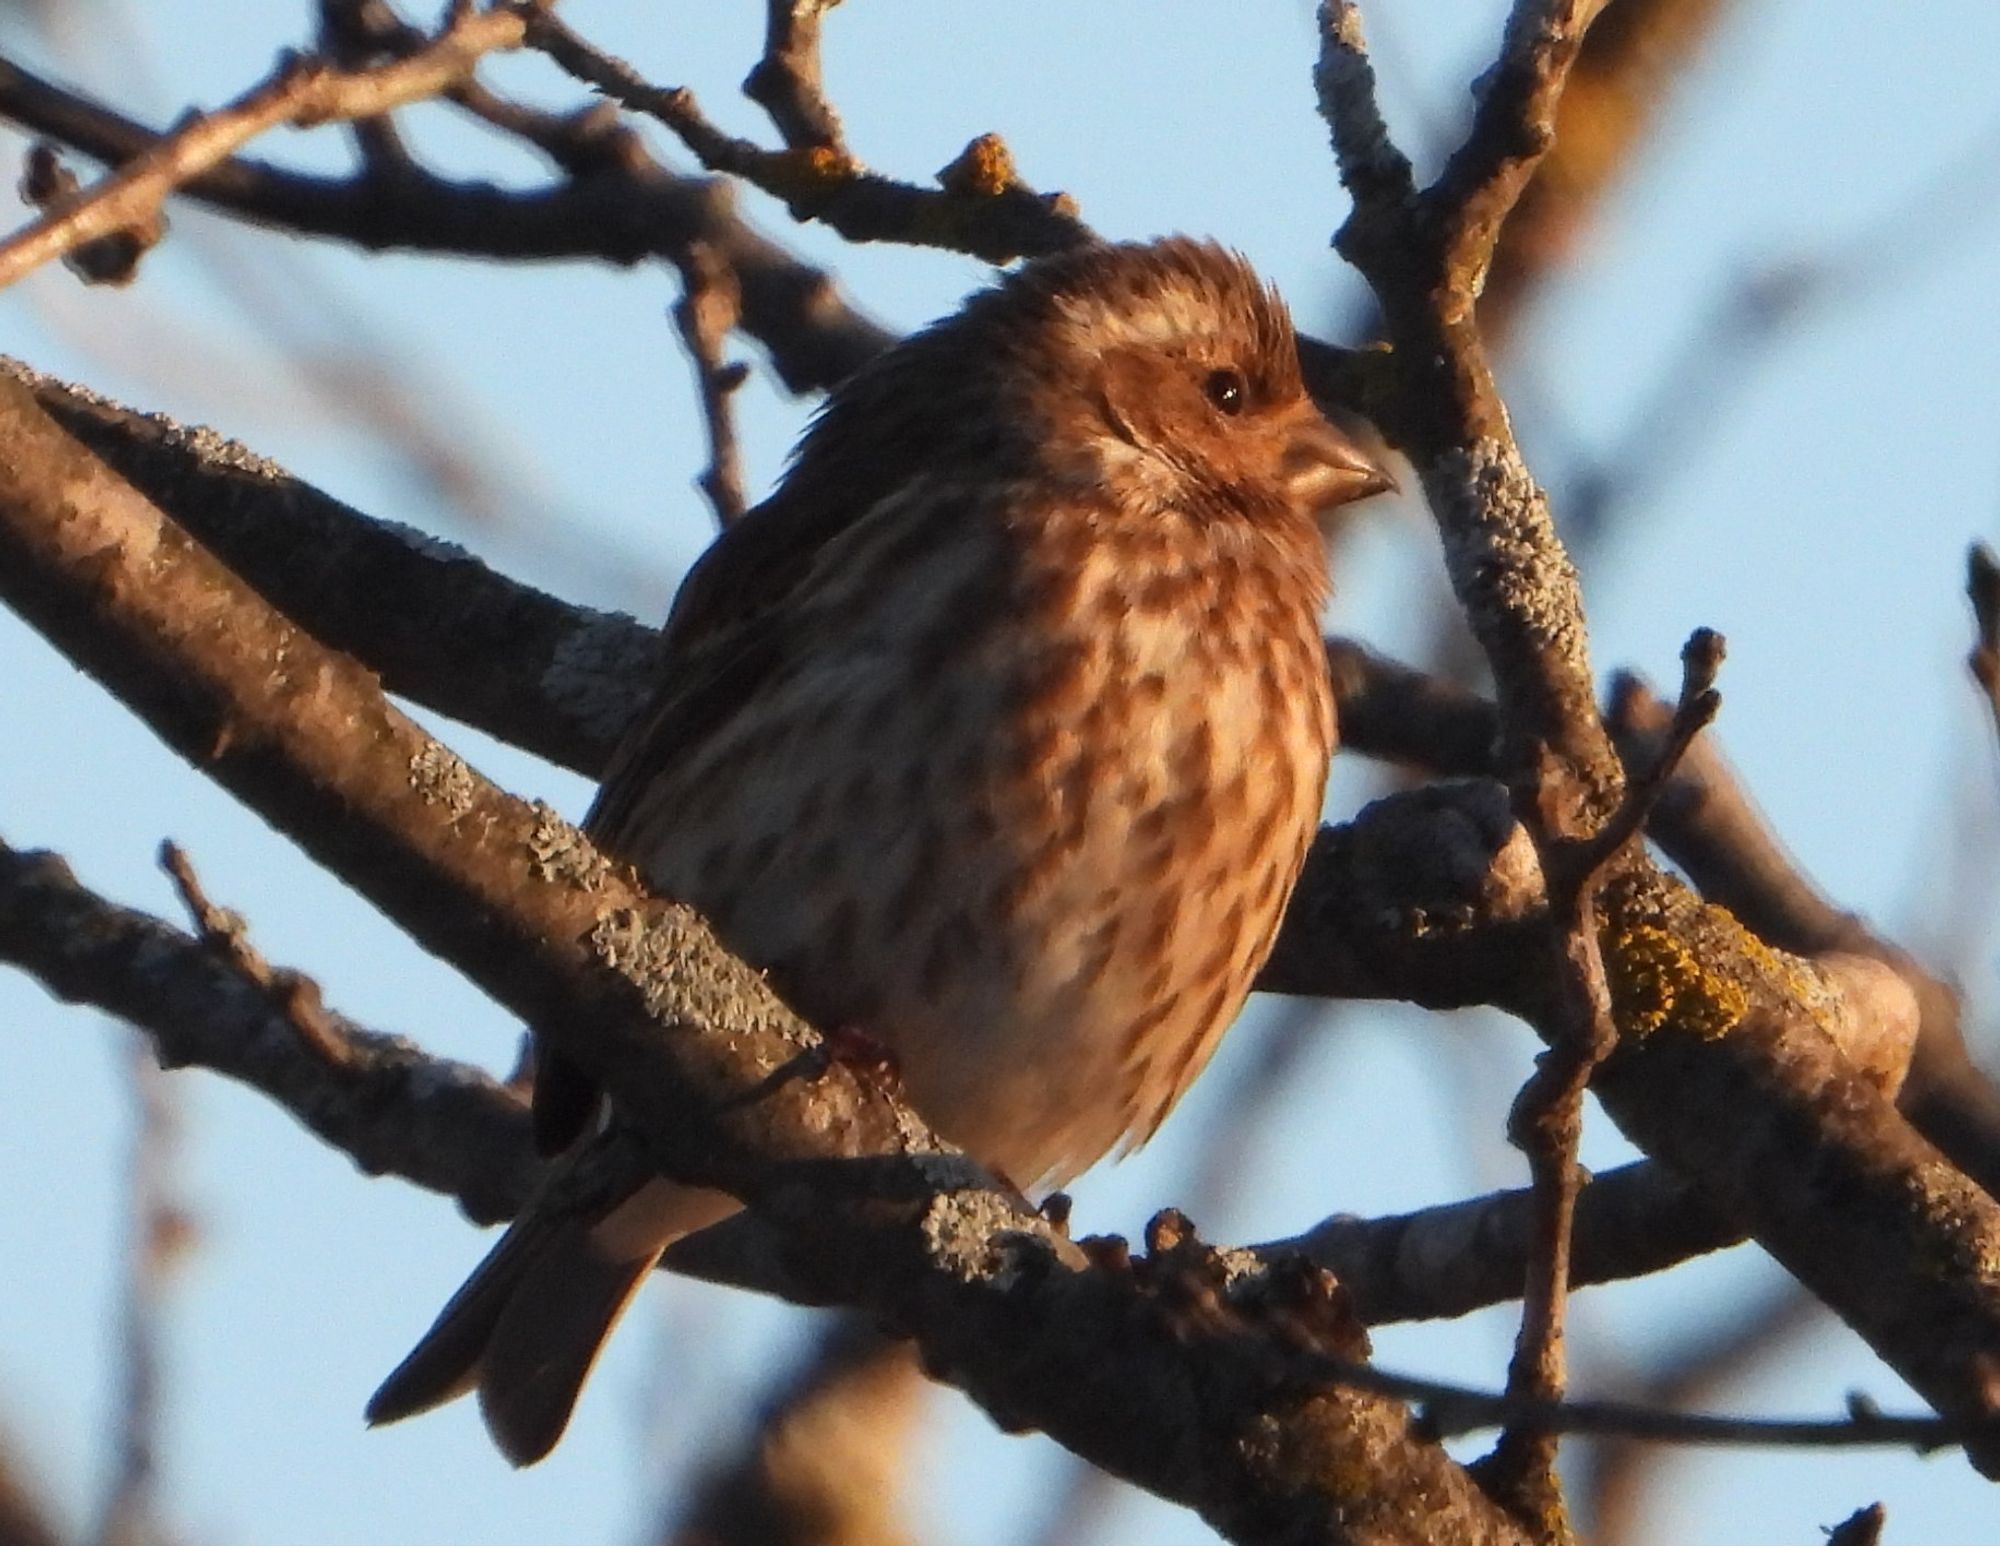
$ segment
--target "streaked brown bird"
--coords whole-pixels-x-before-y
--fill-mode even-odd
[[[1017,1183],[1057,1186],[1107,1153],[1148,1139],[1211,1055],[1267,955],[1317,822],[1335,729],[1317,614],[1329,590],[1318,515],[1389,481],[1306,397],[1287,309],[1236,254],[1179,237],[1145,245],[1097,246],[1031,262],[877,359],[831,394],[776,493],[724,534],[689,575],[666,624],[664,681],[617,754],[586,828],[661,893],[690,903],[813,1024],[855,1029],[890,1052],[908,1097],[939,1131]],[[390,1422],[476,1387],[494,1440],[516,1465],[540,1460],[559,1439],[598,1347],[665,1245],[736,1210],[734,1199],[657,1180],[600,1218],[522,1216],[371,1401],[370,1421]],[[592,1123],[599,1096],[574,1065],[543,1055],[534,1099],[538,1137],[560,1149]]]

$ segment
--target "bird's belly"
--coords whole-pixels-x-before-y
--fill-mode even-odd
[[[1331,730],[1321,702],[1282,703],[1260,672],[1247,668],[1177,690],[1163,673],[1139,671],[1121,691],[1096,691],[1077,713],[1021,714],[1017,685],[970,673],[942,700],[933,684],[846,672],[840,682],[801,680],[774,697],[761,721],[793,724],[792,756],[729,741],[758,733],[751,720],[692,762],[656,840],[632,853],[657,888],[692,904],[808,1018],[824,1029],[852,1028],[890,1047],[911,1100],[941,1132],[1022,1186],[1064,1181],[1120,1142],[1148,1137],[1234,1018],[1265,955],[1317,820]]]

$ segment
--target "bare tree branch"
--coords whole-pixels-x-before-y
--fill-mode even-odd
[[[1501,223],[1547,145],[1563,73],[1580,40],[1582,0],[1525,0],[1515,8],[1499,63],[1489,72],[1471,133],[1432,189],[1417,193],[1407,160],[1386,138],[1354,0],[1328,0],[1321,8],[1320,104],[1355,208],[1335,240],[1378,295],[1396,363],[1397,388],[1381,406],[1383,431],[1411,457],[1438,522],[1453,588],[1495,675],[1510,770],[1536,770],[1540,745],[1555,755],[1537,777],[1575,784],[1542,801],[1554,836],[1576,836],[1609,812],[1618,798],[1619,768],[1598,717],[1576,573],[1556,536],[1545,496],[1528,471],[1510,431],[1477,328],[1474,303]]]
[[[1724,0],[1620,0],[1590,26],[1556,111],[1554,141],[1503,227],[1479,301],[1480,323],[1491,345],[1510,334],[1528,296],[1573,247],[1594,206],[1634,162],[1636,149],[1660,120],[1674,80],[1685,71],[1728,10]]]
[[[196,1226],[178,1189],[180,1114],[178,1096],[145,1041],[133,1034],[126,1049],[137,1117],[127,1173],[127,1220],[119,1315],[121,1337],[116,1452],[96,1534],[96,1546],[164,1546],[174,1538],[164,1519],[159,1473],[165,1321],[170,1285],[195,1239]]]
[[[742,86],[745,94],[766,110],[788,147],[794,150],[821,147],[847,154],[840,119],[822,90],[819,44],[822,17],[839,0],[767,0],[767,25],[765,51]]]
[[[105,1010],[146,1031],[161,1066],[211,1068],[264,1094],[371,1175],[392,1174],[458,1198],[473,1219],[488,1223],[514,1215],[540,1175],[519,1097],[478,1069],[426,1055],[407,1040],[375,1034],[324,1008],[320,1019],[340,1037],[337,1058],[300,1035],[290,1004],[217,950],[148,914],[115,906],[83,887],[57,855],[0,846],[0,958],[32,974],[51,994]]]
[[[684,293],[672,316],[693,365],[709,446],[709,463],[697,479],[722,528],[732,525],[748,508],[732,406],[733,395],[746,379],[746,367],[725,358],[726,340],[740,319],[741,302],[733,276],[716,254],[697,244],[683,263]]]
[[[542,118],[524,119],[472,89],[467,100],[544,148],[557,147],[573,165],[571,175],[551,187],[517,192],[482,182],[445,179],[414,168],[391,175],[373,166],[350,178],[328,178],[290,172],[239,156],[224,160],[184,186],[183,194],[244,219],[375,250],[405,250],[508,259],[586,259],[629,264],[656,257],[676,261],[697,241],[724,255],[742,290],[744,328],[765,347],[780,378],[795,393],[830,387],[887,344],[892,336],[851,308],[826,272],[800,261],[739,219],[727,183],[675,175],[650,157],[635,135],[603,121],[573,121],[573,131],[559,136]],[[105,106],[45,81],[11,60],[0,59],[0,115],[114,166],[153,154],[164,138]]]
[[[528,10],[529,45],[547,54],[559,67],[632,110],[656,119],[676,134],[707,170],[739,177],[784,202],[797,220],[823,222],[851,241],[890,241],[962,251],[996,262],[1058,250],[1091,238],[1067,194],[1042,195],[1009,180],[994,186],[925,189],[867,171],[837,144],[818,142],[774,152],[719,130],[703,113],[688,89],[654,87],[629,65],[593,47],[545,9]]]
[[[1967,591],[1975,616],[1975,642],[1968,658],[1969,669],[1987,700],[1996,729],[2000,731],[2000,559],[1985,543],[1975,543],[1969,551]]]
[[[40,220],[0,245],[0,288],[34,268],[90,242],[145,223],[171,191],[203,175],[256,135],[284,123],[306,124],[379,115],[394,106],[431,97],[469,73],[480,56],[520,45],[523,24],[509,12],[465,12],[455,18],[428,49],[384,66],[347,72],[296,54],[283,57],[270,78],[215,113],[191,119],[97,186],[53,203]]]

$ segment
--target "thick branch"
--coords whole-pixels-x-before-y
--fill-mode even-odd
[[[1519,1297],[1535,1241],[1533,1192],[1521,1188],[1374,1220],[1332,1217],[1299,1236],[1256,1248],[1269,1257],[1296,1248],[1333,1272],[1355,1297],[1356,1313],[1369,1324],[1452,1317]],[[1726,1223],[1694,1188],[1653,1162],[1639,1162],[1586,1180],[1577,1201],[1570,1282],[1572,1287],[1650,1274],[1741,1241],[1744,1233]]]
[[[282,612],[329,646],[364,660],[388,689],[563,766],[595,777],[647,693],[658,666],[655,634],[627,617],[577,606],[501,576],[461,549],[409,528],[368,518],[236,443],[215,434],[116,406],[2,360],[0,373],[28,383],[45,409]]]

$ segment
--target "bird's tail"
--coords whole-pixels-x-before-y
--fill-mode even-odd
[[[525,1210],[439,1314],[433,1326],[369,1400],[365,1416],[374,1426],[423,1412],[477,1388],[483,1418],[498,1448],[516,1466],[534,1464],[551,1451],[565,1430],[582,1385],[624,1308],[668,1244],[733,1212],[738,1204],[723,1195],[653,1179],[601,1216],[561,1208],[542,1198]]]

